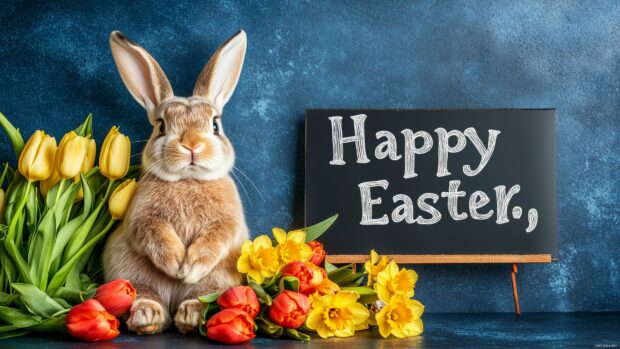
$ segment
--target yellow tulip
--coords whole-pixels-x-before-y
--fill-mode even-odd
[[[122,220],[125,215],[130,202],[137,187],[137,183],[134,179],[130,179],[125,181],[115,189],[110,198],[108,204],[110,213],[112,218],[116,220]]]
[[[5,193],[3,189],[1,187],[0,190],[0,224],[2,224],[4,223],[4,219],[5,201]]]
[[[65,179],[73,178],[79,174],[87,155],[89,141],[87,138],[79,136],[73,131],[71,131],[63,136],[56,152],[55,162],[56,170],[60,178]]]
[[[54,170],[51,176],[48,178],[40,182],[40,191],[44,198],[46,198],[48,193],[50,189],[60,181],[60,177],[57,172],[58,171]]]
[[[371,250],[370,255],[370,260],[366,261],[364,265],[365,270],[368,274],[367,281],[367,286],[372,286],[375,281],[376,283],[377,274],[383,270],[384,270],[388,263],[388,260],[386,256],[382,256],[380,260],[378,255],[375,250]]]
[[[266,235],[262,235],[253,240],[246,240],[243,244],[241,254],[237,262],[237,270],[241,273],[249,275],[256,283],[261,284],[265,278],[273,277],[277,272],[280,264],[279,261],[278,256],[270,238]]]
[[[356,330],[360,330],[368,328],[368,324],[367,320],[370,314],[368,309],[363,305],[357,301],[360,296],[357,292],[351,291],[340,291],[340,292],[323,296],[313,300],[306,322],[307,327],[314,330],[323,338],[334,337],[348,337],[353,336]]]
[[[130,151],[131,144],[129,138],[118,131],[118,127],[112,127],[106,137],[102,146],[99,160],[100,172],[106,177],[111,180],[115,180],[123,177],[128,173],[130,162]]]
[[[283,229],[275,227],[272,232],[278,244],[276,247],[276,251],[283,265],[295,261],[308,262],[312,256],[313,252],[311,248],[305,243],[306,233],[301,230],[296,230],[286,233]]]
[[[96,153],[96,144],[93,139],[89,139],[87,145],[87,152],[81,167],[80,172],[85,174],[91,170],[94,166],[95,159]],[[81,200],[83,197],[83,188],[80,188],[76,196],[75,200]],[[80,182],[80,174],[74,177],[74,182]]]
[[[398,338],[403,338],[420,335],[423,331],[423,325],[421,317],[425,307],[418,301],[399,295],[393,295],[387,305],[380,310],[376,315],[376,323],[379,329],[380,334],[385,338],[393,335]]]
[[[414,297],[414,288],[418,278],[416,271],[405,269],[399,269],[398,265],[392,260],[386,267],[385,269],[377,274],[377,279],[374,285],[374,288],[380,300],[381,300],[387,304],[393,295],[400,295],[408,297]]]
[[[24,147],[20,155],[18,165],[19,172],[30,182],[38,181],[47,179],[52,175],[54,168],[54,160],[57,147],[55,138],[51,137],[38,129],[30,138]]]

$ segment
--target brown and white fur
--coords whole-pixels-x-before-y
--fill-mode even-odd
[[[111,50],[122,79],[132,96],[146,109],[153,132],[142,153],[143,174],[125,219],[111,235],[106,243],[104,255],[105,276],[107,280],[121,278],[130,280],[138,292],[130,311],[127,320],[129,330],[142,334],[160,332],[168,328],[173,319],[178,330],[183,333],[194,331],[199,324],[200,305],[197,296],[238,285],[242,277],[235,269],[242,242],[249,237],[237,188],[229,175],[234,162],[234,151],[221,126],[221,111],[235,89],[242,67],[246,49],[246,34],[241,30],[218,49],[200,74],[191,98],[175,97],[169,82],[161,67],[149,53],[119,32],[112,32],[110,38]]]

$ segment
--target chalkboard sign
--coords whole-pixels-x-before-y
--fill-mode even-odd
[[[306,111],[305,148],[305,224],[311,224],[339,212],[339,218],[329,231],[321,237],[333,262],[360,262],[366,259],[370,248],[402,262],[419,263],[551,262],[557,254],[556,213],[556,122],[554,109],[526,110],[345,110],[312,109]]]

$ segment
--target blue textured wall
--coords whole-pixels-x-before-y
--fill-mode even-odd
[[[287,225],[300,223],[303,203],[303,111],[310,107],[450,108],[555,107],[558,113],[559,262],[551,265],[527,265],[520,268],[519,279],[523,311],[620,310],[620,205],[617,201],[620,191],[620,114],[620,2],[542,2],[534,1],[444,2],[313,2],[309,3],[235,2],[122,1],[74,2],[58,1],[51,4],[5,1],[0,6],[0,110],[28,135],[42,127],[59,137],[93,111],[99,140],[114,123],[135,140],[147,139],[149,128],[145,114],[129,95],[118,76],[108,48],[108,33],[117,28],[148,49],[160,61],[178,95],[190,94],[196,77],[219,43],[241,28],[247,30],[249,43],[244,72],[224,117],[224,125],[238,152],[238,165],[256,184],[258,190],[241,177],[248,194],[243,194],[249,224],[254,234],[266,233],[273,224]],[[420,277],[417,294],[431,312],[458,311],[512,311],[508,266],[489,266],[417,266]],[[2,159],[12,157],[5,137],[0,138]],[[142,143],[134,143],[137,152]]]

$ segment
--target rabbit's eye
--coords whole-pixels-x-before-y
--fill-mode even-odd
[[[160,135],[164,135],[165,133],[165,124],[163,120],[161,120],[159,125],[159,129]]]
[[[220,131],[219,122],[219,117],[215,117],[213,120],[213,130],[215,135],[219,135],[219,129]]]

